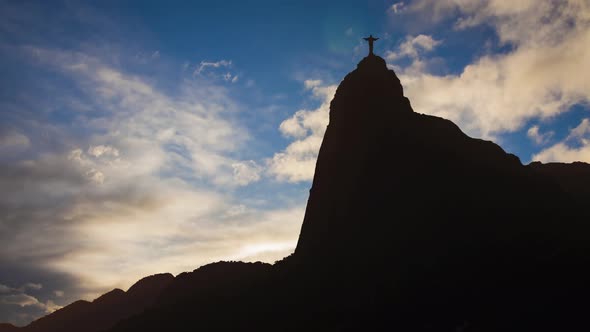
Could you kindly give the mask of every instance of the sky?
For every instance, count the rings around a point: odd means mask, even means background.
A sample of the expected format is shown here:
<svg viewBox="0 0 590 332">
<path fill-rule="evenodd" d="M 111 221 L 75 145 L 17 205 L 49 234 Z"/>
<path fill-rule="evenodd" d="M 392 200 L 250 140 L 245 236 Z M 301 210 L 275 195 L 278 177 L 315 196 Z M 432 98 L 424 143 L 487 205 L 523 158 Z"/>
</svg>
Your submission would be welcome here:
<svg viewBox="0 0 590 332">
<path fill-rule="evenodd" d="M 494 141 L 525 163 L 590 161 L 590 2 L 586 0 L 416 0 L 412 1 L 362 0 L 346 3 L 339 1 L 0 1 L 0 321 L 23 325 L 78 299 L 90 300 L 115 287 L 126 289 L 143 276 L 164 272 L 176 274 L 219 260 L 267 261 L 272 263 L 293 252 L 299 233 L 319 148 L 328 120 L 329 104 L 340 81 L 368 52 L 362 37 L 372 34 L 379 38 L 374 49 L 398 75 L 415 111 L 451 119 L 470 136 Z"/>
</svg>

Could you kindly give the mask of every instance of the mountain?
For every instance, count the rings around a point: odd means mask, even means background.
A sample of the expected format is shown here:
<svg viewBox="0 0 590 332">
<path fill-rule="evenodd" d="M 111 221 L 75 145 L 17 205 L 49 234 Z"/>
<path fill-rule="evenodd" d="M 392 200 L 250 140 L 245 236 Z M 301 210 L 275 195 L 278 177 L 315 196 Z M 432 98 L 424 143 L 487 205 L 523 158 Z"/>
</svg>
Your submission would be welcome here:
<svg viewBox="0 0 590 332">
<path fill-rule="evenodd" d="M 582 162 L 575 162 L 570 164 L 560 163 L 553 163 L 543 164 L 539 162 L 532 162 L 528 167 L 545 177 L 550 179 L 558 184 L 563 190 L 571 195 L 581 205 L 587 204 L 590 200 L 590 165 Z"/>
<path fill-rule="evenodd" d="M 381 57 L 368 55 L 341 83 L 330 106 L 330 121 L 321 146 L 299 241 L 293 254 L 274 264 L 230 262 L 214 263 L 175 277 L 143 312 L 127 316 L 107 331 L 183 331 L 187 330 L 326 331 L 390 330 L 409 331 L 544 331 L 588 329 L 587 308 L 590 250 L 590 213 L 586 207 L 589 194 L 590 164 L 522 164 L 516 156 L 506 153 L 495 143 L 468 137 L 451 121 L 414 112 L 398 78 Z M 116 291 L 110 308 L 119 308 Z M 49 319 L 60 311 L 39 320 Z"/>
<path fill-rule="evenodd" d="M 0 323 L 0 332 L 13 332 L 20 331 L 20 329 L 11 324 L 4 323 Z"/>
<path fill-rule="evenodd" d="M 395 73 L 387 69 L 383 59 L 369 55 L 342 81 L 331 104 L 330 121 L 321 148 L 300 237 L 294 256 L 311 270 L 327 270 L 328 280 L 338 280 L 340 275 L 347 274 L 338 289 L 354 284 L 348 292 L 357 292 L 360 284 L 365 285 L 355 301 L 363 303 L 377 303 L 372 310 L 379 313 L 376 326 L 397 325 L 409 330 L 438 326 L 436 330 L 463 329 L 463 322 L 475 330 L 490 330 L 545 328 L 581 319 L 580 307 L 570 306 L 574 300 L 581 301 L 589 289 L 585 284 L 589 255 L 587 238 L 590 231 L 584 182 L 590 181 L 590 168 L 588 164 L 563 165 L 522 165 L 516 156 L 506 153 L 494 143 L 468 137 L 451 121 L 414 112 Z"/>
<path fill-rule="evenodd" d="M 123 319 L 139 313 L 155 303 L 156 297 L 160 295 L 163 289 L 169 285 L 174 278 L 171 274 L 159 274 L 143 278 L 126 291 L 115 289 L 103 295 L 91 302 L 80 300 L 75 302 L 33 322 L 24 328 L 15 328 L 14 331 L 33 332 L 60 331 L 58 332 L 81 331 L 88 332 L 103 331 L 111 327 L 117 322 Z M 9 329 L 3 330 L 0 324 L 0 332 L 13 331 Z"/>
</svg>

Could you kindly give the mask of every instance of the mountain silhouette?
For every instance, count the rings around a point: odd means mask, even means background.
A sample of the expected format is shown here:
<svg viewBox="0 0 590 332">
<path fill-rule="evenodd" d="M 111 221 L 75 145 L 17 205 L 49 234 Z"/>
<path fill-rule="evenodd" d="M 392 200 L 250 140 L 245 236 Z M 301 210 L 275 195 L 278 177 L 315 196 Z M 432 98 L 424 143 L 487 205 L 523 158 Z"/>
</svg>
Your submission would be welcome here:
<svg viewBox="0 0 590 332">
<path fill-rule="evenodd" d="M 20 331 L 20 329 L 11 324 L 5 323 L 0 323 L 0 332 L 7 332 Z"/>
<path fill-rule="evenodd" d="M 0 325 L 0 332 L 17 331 L 37 332 L 54 331 L 83 331 L 88 332 L 103 331 L 111 327 L 117 322 L 123 319 L 142 312 L 148 307 L 154 304 L 156 299 L 175 277 L 170 274 L 159 274 L 143 278 L 126 291 L 115 289 L 103 295 L 91 302 L 80 300 L 73 303 L 33 322 L 26 327 L 18 328 Z"/>
<path fill-rule="evenodd" d="M 36 331 L 204 331 L 349 331 L 372 330 L 425 331 L 524 331 L 586 330 L 589 294 L 590 232 L 587 204 L 590 193 L 590 164 L 525 164 L 492 142 L 468 137 L 451 121 L 414 112 L 398 78 L 381 57 L 369 54 L 341 83 L 330 106 L 330 121 L 321 146 L 300 237 L 294 253 L 273 265 L 260 263 L 222 262 L 207 265 L 174 278 L 168 275 L 144 290 L 141 304 L 127 305 L 134 286 L 127 292 L 115 290 L 92 302 L 76 302 L 19 330 Z"/>
<path fill-rule="evenodd" d="M 582 162 L 575 162 L 570 164 L 560 163 L 553 163 L 543 164 L 539 162 L 534 162 L 527 166 L 545 177 L 546 177 L 559 184 L 561 188 L 569 194 L 582 206 L 590 202 L 590 165 Z"/>
</svg>

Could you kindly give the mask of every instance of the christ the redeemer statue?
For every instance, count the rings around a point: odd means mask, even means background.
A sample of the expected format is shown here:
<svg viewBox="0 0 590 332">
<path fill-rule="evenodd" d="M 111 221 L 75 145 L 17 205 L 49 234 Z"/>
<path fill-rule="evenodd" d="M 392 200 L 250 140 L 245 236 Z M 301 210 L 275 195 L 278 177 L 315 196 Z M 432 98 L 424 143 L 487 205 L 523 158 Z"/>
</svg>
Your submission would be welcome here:
<svg viewBox="0 0 590 332">
<path fill-rule="evenodd" d="M 373 55 L 373 45 L 374 41 L 379 40 L 379 38 L 375 38 L 371 35 L 368 37 L 364 38 L 364 40 L 368 41 L 369 45 L 369 55 Z"/>
</svg>

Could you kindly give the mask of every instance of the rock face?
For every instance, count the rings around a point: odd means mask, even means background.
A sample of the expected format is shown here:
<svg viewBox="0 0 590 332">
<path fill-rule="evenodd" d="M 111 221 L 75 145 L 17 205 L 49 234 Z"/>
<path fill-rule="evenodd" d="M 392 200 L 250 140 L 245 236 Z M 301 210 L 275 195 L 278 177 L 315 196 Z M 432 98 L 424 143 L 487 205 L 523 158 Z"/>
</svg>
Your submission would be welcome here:
<svg viewBox="0 0 590 332">
<path fill-rule="evenodd" d="M 384 60 L 376 56 L 367 56 L 340 84 L 330 108 L 330 122 L 321 147 L 301 233 L 294 257 L 306 270 L 321 271 L 340 291 L 349 287 L 348 294 L 358 292 L 356 301 L 379 304 L 371 310 L 387 315 L 396 312 L 399 317 L 389 317 L 408 329 L 408 318 L 418 324 L 460 326 L 461 319 L 480 327 L 505 329 L 505 322 L 527 328 L 541 321 L 538 317 L 550 313 L 559 317 L 554 323 L 573 313 L 574 309 L 562 310 L 554 304 L 585 290 L 580 276 L 588 262 L 588 213 L 583 204 L 589 190 L 579 184 L 581 177 L 590 180 L 588 164 L 550 166 L 540 165 L 523 166 L 516 156 L 506 153 L 494 143 L 468 137 L 450 120 L 414 113 L 394 72 L 387 69 Z"/>
<path fill-rule="evenodd" d="M 489 293 L 487 305 L 493 306 L 492 297 L 499 296 L 497 305 L 502 307 L 507 295 L 501 290 L 534 286 L 529 281 L 546 260 L 574 250 L 571 242 L 589 229 L 581 222 L 586 214 L 577 201 L 552 178 L 524 167 L 516 157 L 506 153 L 494 143 L 467 137 L 451 121 L 416 113 L 412 109 L 395 74 L 386 68 L 385 62 L 377 56 L 369 56 L 360 62 L 357 69 L 349 74 L 340 85 L 331 106 L 330 121 L 321 147 L 306 213 L 295 257 L 305 264 L 331 272 L 346 268 L 352 264 L 372 272 L 359 278 L 373 278 L 372 273 L 388 275 L 391 281 L 403 282 L 405 290 L 416 284 L 416 301 L 421 301 L 428 292 L 438 292 L 445 303 L 457 296 L 457 301 L 468 301 L 462 295 Z M 513 275 L 506 280 L 507 270 Z M 383 293 L 383 289 L 375 289 L 375 293 Z"/>
<path fill-rule="evenodd" d="M 154 303 L 141 314 L 122 320 L 109 331 L 182 331 L 186 330 L 327 331 L 391 330 L 406 331 L 546 331 L 587 329 L 588 266 L 590 258 L 590 219 L 586 205 L 590 190 L 590 164 L 544 165 L 536 163 L 526 166 L 492 142 L 470 138 L 450 121 L 414 112 L 395 73 L 387 68 L 382 58 L 370 54 L 342 81 L 331 104 L 330 121 L 320 151 L 300 238 L 294 254 L 275 264 L 216 263 L 179 276 L 162 289 Z M 105 303 L 123 294 L 116 292 L 103 299 Z"/>
<path fill-rule="evenodd" d="M 388 264 L 403 262 L 406 271 L 455 259 L 462 264 L 483 262 L 489 254 L 505 263 L 522 259 L 526 261 L 535 260 L 562 250 L 581 225 L 575 220 L 584 212 L 571 197 L 574 192 L 567 192 L 553 179 L 522 165 L 516 156 L 506 153 L 494 143 L 468 137 L 450 120 L 414 113 L 394 72 L 387 69 L 384 60 L 376 56 L 367 56 L 341 83 L 331 104 L 330 122 L 321 147 L 303 226 L 295 255 L 307 262 L 341 259 L 348 261 L 366 261 L 374 267 L 375 262 L 366 259 L 373 257 L 377 261 L 387 258 Z"/>
</svg>

